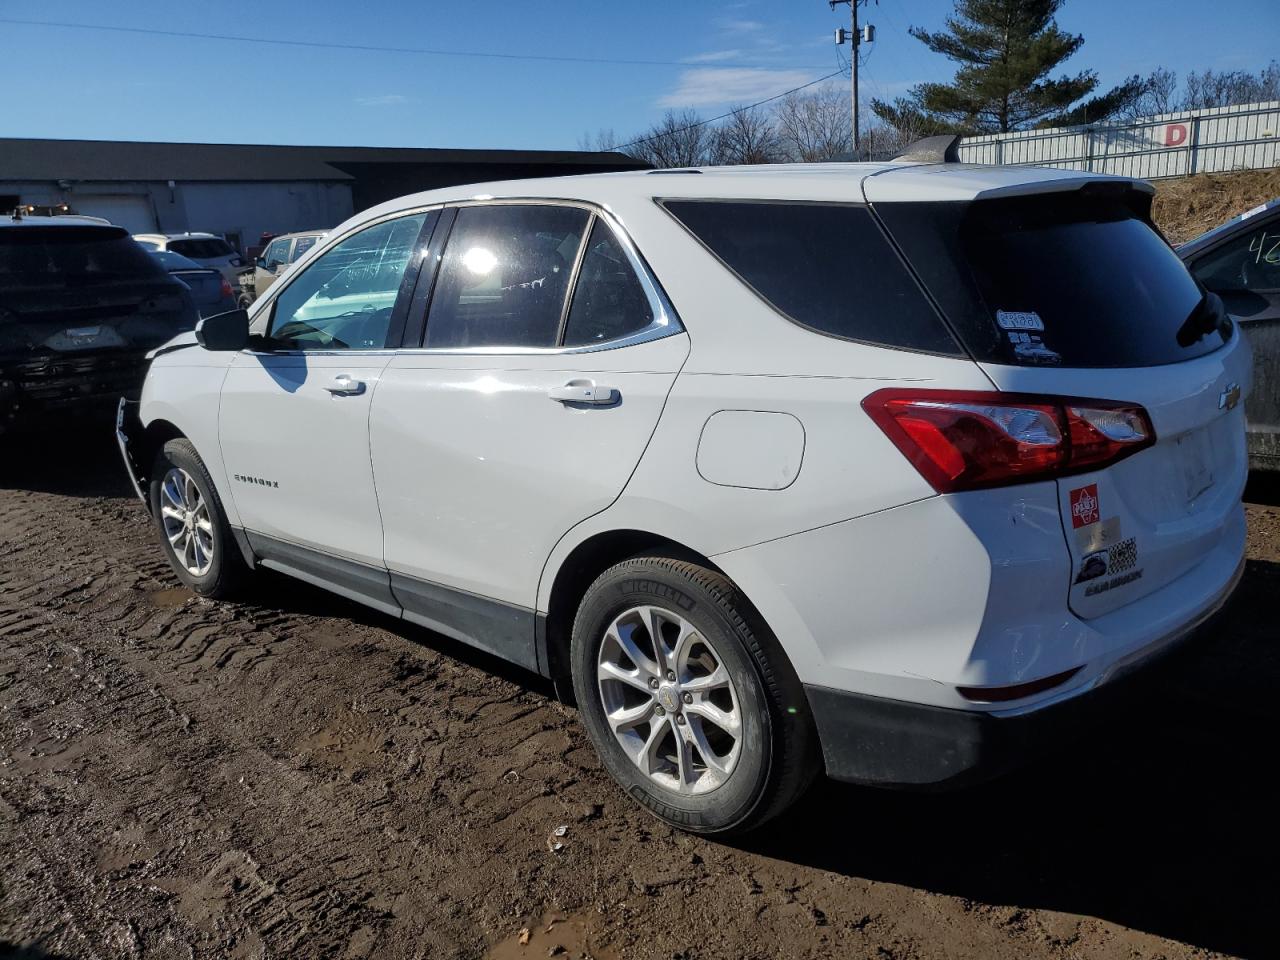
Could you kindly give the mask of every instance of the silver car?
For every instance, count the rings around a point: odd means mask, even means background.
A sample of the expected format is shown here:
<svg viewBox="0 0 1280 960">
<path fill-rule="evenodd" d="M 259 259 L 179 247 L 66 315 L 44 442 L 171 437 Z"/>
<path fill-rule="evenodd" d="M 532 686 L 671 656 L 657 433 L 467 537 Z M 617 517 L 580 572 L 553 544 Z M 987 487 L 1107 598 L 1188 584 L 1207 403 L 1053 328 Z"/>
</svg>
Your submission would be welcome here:
<svg viewBox="0 0 1280 960">
<path fill-rule="evenodd" d="M 223 238 L 215 234 L 202 232 L 189 232 L 178 234 L 137 234 L 132 238 L 149 251 L 176 253 L 203 266 L 218 269 L 234 287 L 238 282 L 239 274 L 244 271 L 246 264 L 238 252 Z"/>
</svg>

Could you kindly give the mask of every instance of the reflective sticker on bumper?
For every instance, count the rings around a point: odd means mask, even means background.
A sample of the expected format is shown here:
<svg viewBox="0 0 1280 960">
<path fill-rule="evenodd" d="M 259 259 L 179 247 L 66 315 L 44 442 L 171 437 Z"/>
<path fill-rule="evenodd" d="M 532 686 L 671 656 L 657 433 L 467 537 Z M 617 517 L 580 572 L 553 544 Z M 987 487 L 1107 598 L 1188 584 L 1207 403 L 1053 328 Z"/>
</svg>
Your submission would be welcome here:
<svg viewBox="0 0 1280 960">
<path fill-rule="evenodd" d="M 1073 527 L 1077 528 L 1099 522 L 1100 518 L 1100 507 L 1097 484 L 1093 483 L 1070 491 L 1069 496 L 1070 509 Z"/>
<path fill-rule="evenodd" d="M 1136 538 L 1132 537 L 1114 544 L 1105 550 L 1094 552 L 1085 556 L 1074 582 L 1079 584 L 1099 579 L 1112 574 L 1112 579 L 1104 583 L 1092 585 L 1085 590 L 1086 596 L 1092 596 L 1124 585 L 1141 577 L 1142 571 L 1133 569 L 1137 566 L 1138 558 Z"/>
<path fill-rule="evenodd" d="M 1082 527 L 1075 531 L 1077 549 L 1080 554 L 1085 555 L 1099 551 L 1118 542 L 1121 538 L 1121 525 L 1119 517 L 1109 517 L 1097 523 Z"/>
</svg>

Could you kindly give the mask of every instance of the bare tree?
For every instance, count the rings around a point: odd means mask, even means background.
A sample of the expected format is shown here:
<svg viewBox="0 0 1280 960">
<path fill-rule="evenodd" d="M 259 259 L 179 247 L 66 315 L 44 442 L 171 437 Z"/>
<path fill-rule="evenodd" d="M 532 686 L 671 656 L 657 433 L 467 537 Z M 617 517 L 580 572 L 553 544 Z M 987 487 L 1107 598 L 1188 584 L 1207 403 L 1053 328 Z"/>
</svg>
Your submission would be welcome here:
<svg viewBox="0 0 1280 960">
<path fill-rule="evenodd" d="M 1180 93 L 1177 74 L 1165 68 L 1158 68 L 1144 80 L 1144 91 L 1121 116 L 1131 120 L 1170 112 L 1221 107 L 1280 99 L 1280 62 L 1273 61 L 1256 74 L 1243 71 L 1215 71 L 1211 69 L 1188 73 Z"/>
<path fill-rule="evenodd" d="M 925 121 L 908 115 L 900 117 L 893 124 L 877 119 L 864 128 L 861 135 L 861 141 L 866 160 L 877 161 L 890 160 L 902 154 L 912 143 L 936 133 L 936 129 Z"/>
<path fill-rule="evenodd" d="M 1199 109 L 1228 106 L 1276 99 L 1280 98 L 1280 62 L 1273 61 L 1256 75 L 1242 71 L 1215 71 L 1208 69 L 1201 72 L 1192 72 L 1187 76 L 1184 95 L 1178 109 Z"/>
<path fill-rule="evenodd" d="M 851 121 L 848 96 L 844 91 L 830 85 L 792 94 L 779 101 L 776 111 L 776 120 L 779 138 L 788 159 L 806 162 L 826 161 L 849 154 L 851 147 Z"/>
<path fill-rule="evenodd" d="M 785 157 L 774 120 L 765 109 L 758 107 L 736 108 L 724 122 L 713 131 L 710 138 L 709 160 L 717 164 L 761 164 L 778 162 Z"/>
<path fill-rule="evenodd" d="M 1134 120 L 1179 110 L 1178 81 L 1176 72 L 1160 67 L 1151 73 L 1143 82 L 1143 91 L 1120 115 L 1121 119 Z"/>
<path fill-rule="evenodd" d="M 711 150 L 712 133 L 697 112 L 691 109 L 679 111 L 668 110 L 662 119 L 640 135 L 638 139 L 625 147 L 625 152 L 658 168 L 699 166 L 707 163 Z"/>
<path fill-rule="evenodd" d="M 589 133 L 583 134 L 578 140 L 579 149 L 586 151 L 592 151 L 607 152 L 616 151 L 623 142 L 611 127 L 607 129 L 602 128 L 593 135 Z"/>
</svg>

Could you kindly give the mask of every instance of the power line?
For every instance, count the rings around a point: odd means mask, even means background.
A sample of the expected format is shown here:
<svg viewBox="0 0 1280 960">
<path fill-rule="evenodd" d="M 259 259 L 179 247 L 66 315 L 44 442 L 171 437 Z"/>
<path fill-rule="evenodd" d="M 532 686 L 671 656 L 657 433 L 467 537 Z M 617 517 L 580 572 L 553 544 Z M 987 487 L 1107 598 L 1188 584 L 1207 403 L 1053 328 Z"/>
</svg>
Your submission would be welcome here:
<svg viewBox="0 0 1280 960">
<path fill-rule="evenodd" d="M 778 94 L 745 106 L 740 106 L 718 116 L 703 120 L 672 130 L 648 137 L 640 138 L 613 148 L 619 152 L 626 148 L 683 132 L 728 118 L 736 113 L 754 108 L 789 95 L 835 77 L 844 73 L 844 70 L 838 70 L 804 84 Z"/>
<path fill-rule="evenodd" d="M 92 31 L 100 31 L 185 39 L 196 39 L 306 48 L 327 49 L 367 52 L 411 54 L 430 56 L 607 65 L 642 66 L 677 66 L 691 69 L 715 67 L 760 68 L 760 63 L 720 61 L 708 65 L 687 61 L 606 58 L 504 53 L 485 51 L 386 46 L 245 36 L 99 24 L 91 24 L 9 18 L 0 18 L 3 24 Z"/>
</svg>

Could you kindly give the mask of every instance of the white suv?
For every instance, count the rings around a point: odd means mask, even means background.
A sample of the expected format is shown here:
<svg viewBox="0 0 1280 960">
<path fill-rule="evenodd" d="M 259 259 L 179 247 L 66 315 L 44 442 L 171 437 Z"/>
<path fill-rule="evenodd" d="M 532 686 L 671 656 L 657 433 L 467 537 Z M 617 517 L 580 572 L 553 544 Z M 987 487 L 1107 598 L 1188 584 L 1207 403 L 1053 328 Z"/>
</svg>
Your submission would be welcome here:
<svg viewBox="0 0 1280 960">
<path fill-rule="evenodd" d="M 240 273 L 244 271 L 246 265 L 234 248 L 223 238 L 212 233 L 189 232 L 180 234 L 137 234 L 132 238 L 149 251 L 156 252 L 166 251 L 178 254 L 203 266 L 219 270 L 231 285 L 236 285 Z"/>
<path fill-rule="evenodd" d="M 1249 347 L 1149 222 L 1149 184 L 1055 170 L 896 163 L 654 171 L 453 187 L 388 202 L 340 226 L 291 268 L 251 310 L 215 317 L 155 355 L 139 407 L 121 406 L 121 446 L 177 575 L 202 596 L 229 596 L 253 566 L 273 568 L 479 647 L 549 677 L 575 702 L 604 765 L 631 795 L 668 822 L 703 833 L 749 829 L 786 807 L 822 767 L 836 779 L 890 785 L 950 785 L 993 774 L 1031 748 L 1030 732 L 1099 700 L 1092 692 L 1185 636 L 1225 602 L 1242 571 L 1246 464 L 1242 404 L 1251 371 Z"/>
</svg>

